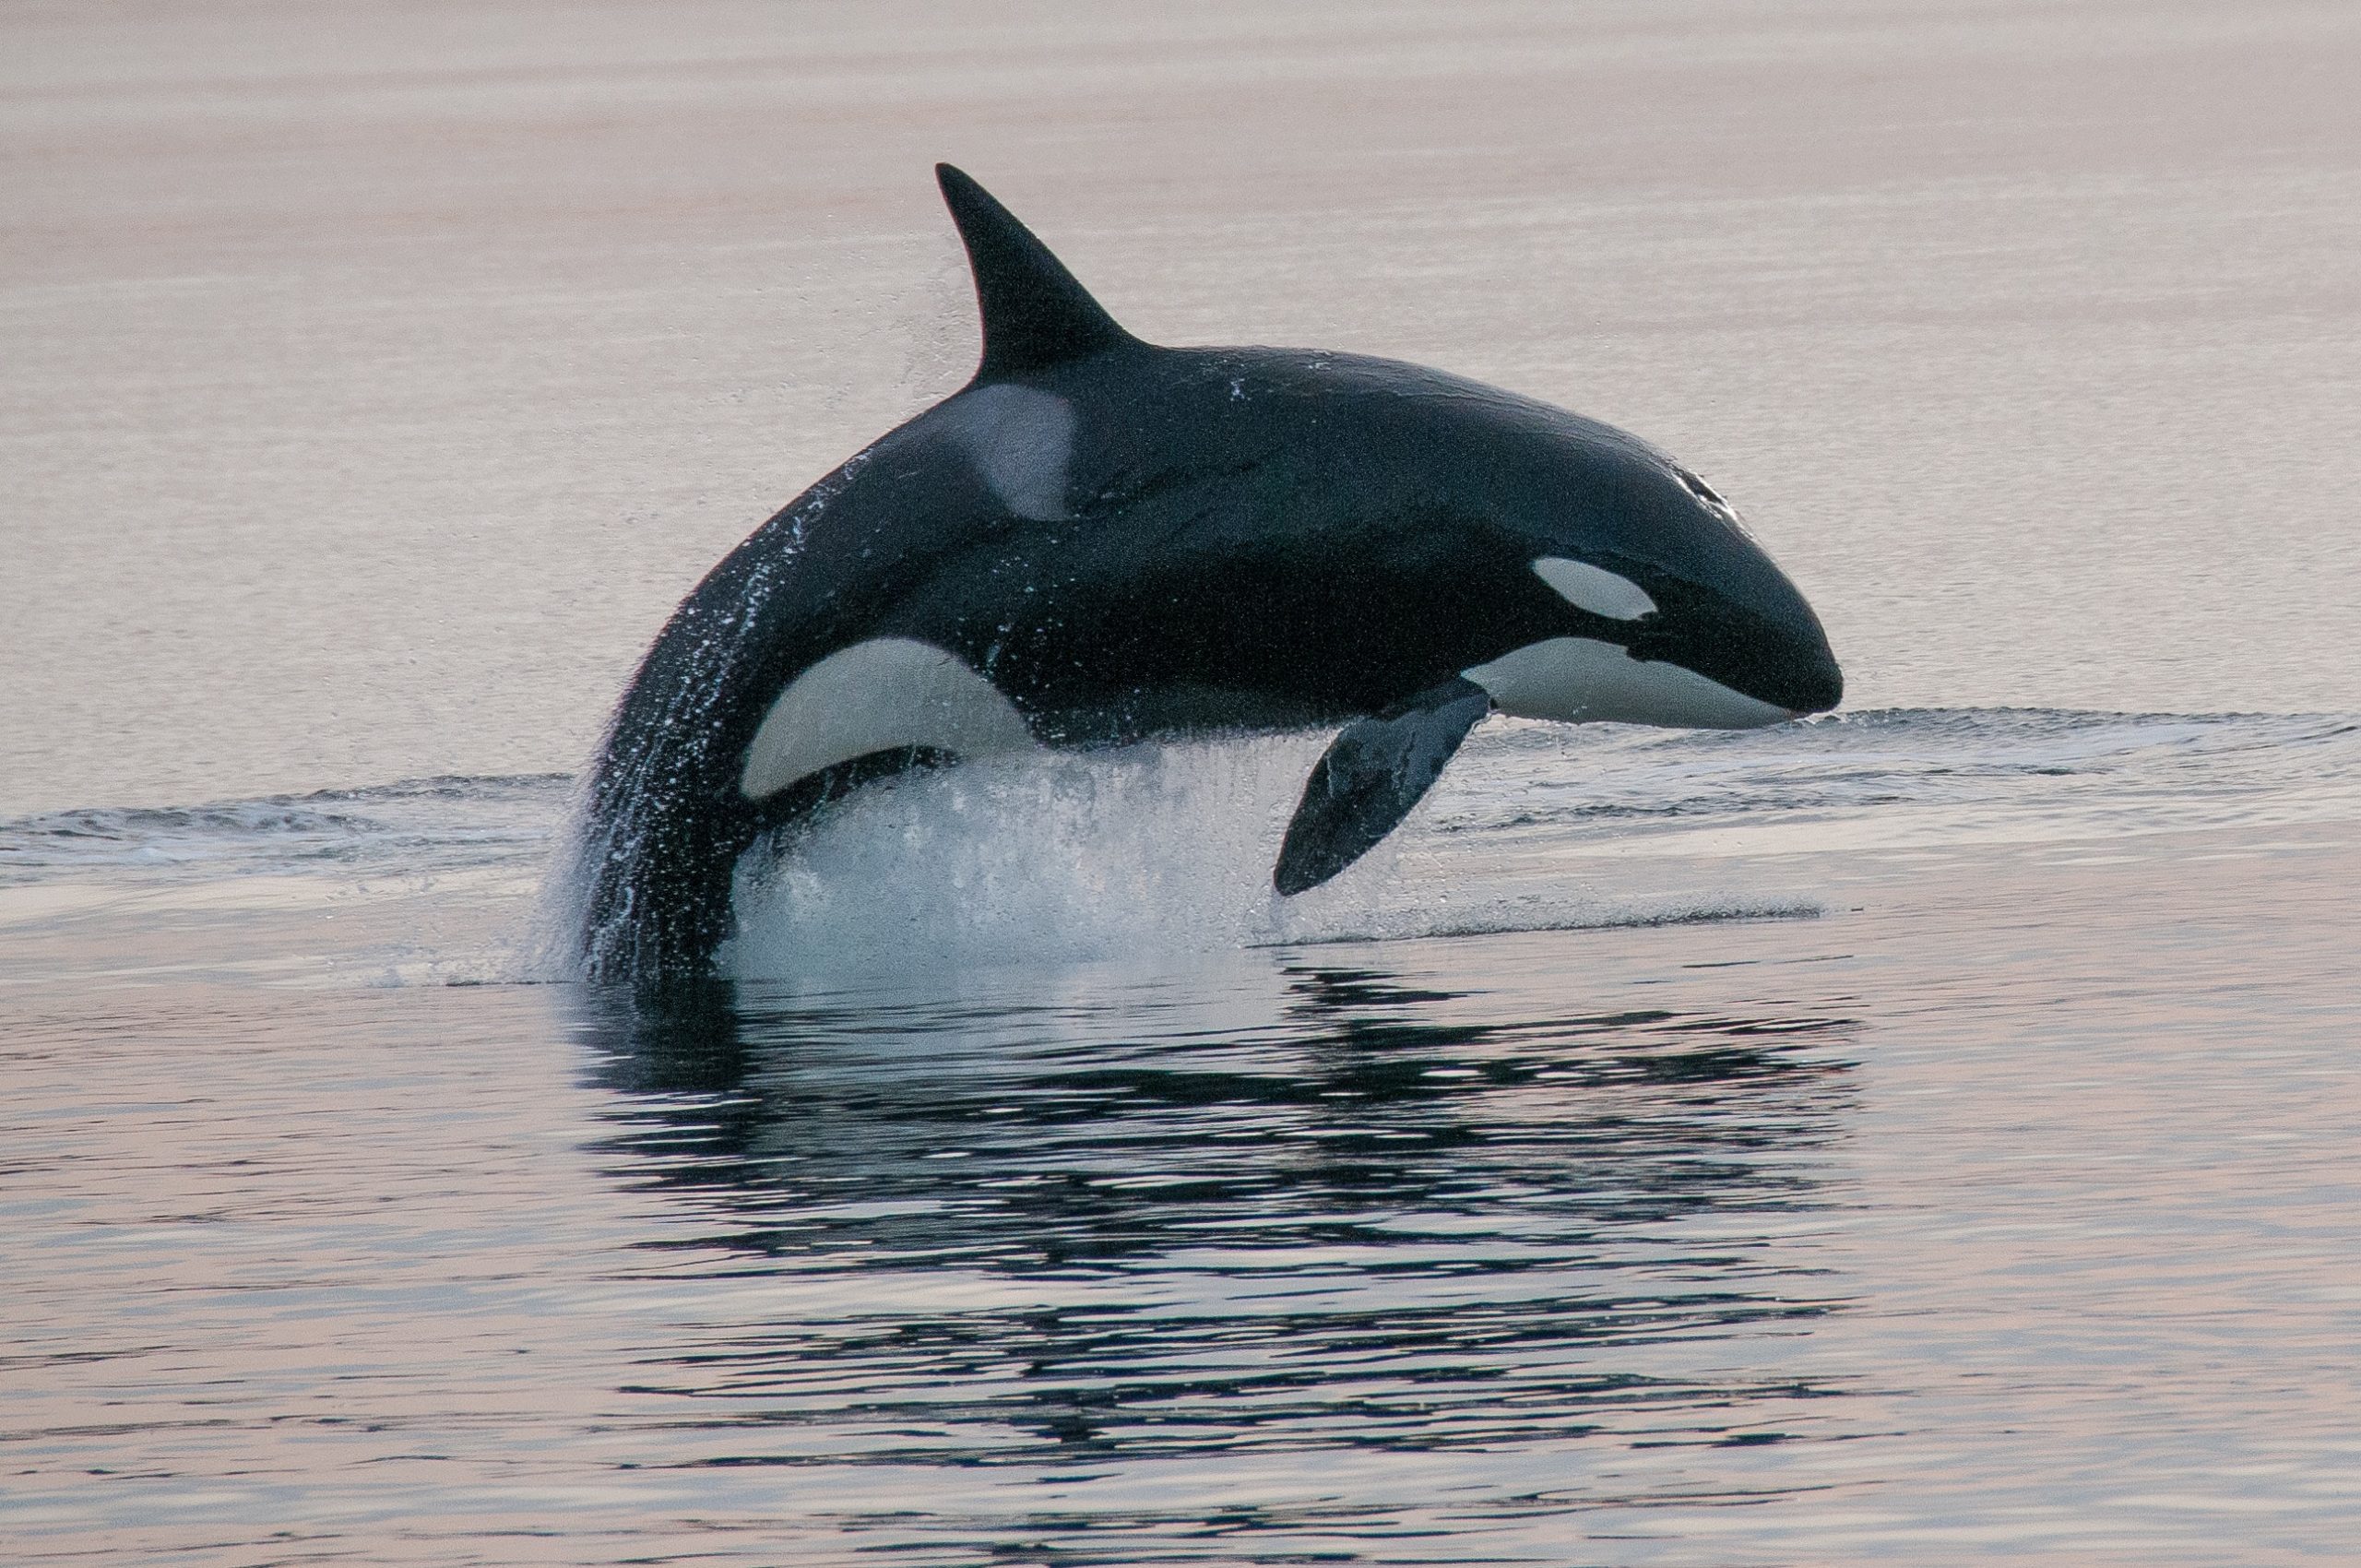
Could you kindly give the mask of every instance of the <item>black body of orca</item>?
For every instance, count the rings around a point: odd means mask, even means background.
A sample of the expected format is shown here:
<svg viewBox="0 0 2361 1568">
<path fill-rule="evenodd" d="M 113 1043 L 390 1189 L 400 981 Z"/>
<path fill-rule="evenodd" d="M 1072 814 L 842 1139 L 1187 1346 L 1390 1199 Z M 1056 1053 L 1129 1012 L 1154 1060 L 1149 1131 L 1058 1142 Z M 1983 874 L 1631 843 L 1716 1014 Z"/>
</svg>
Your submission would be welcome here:
<svg viewBox="0 0 2361 1568">
<path fill-rule="evenodd" d="M 1293 895 L 1334 876 L 1396 826 L 1486 713 L 1708 727 L 1750 727 L 1833 707 L 1842 678 L 1815 614 L 1711 488 L 1659 451 L 1623 432 L 1523 398 L 1406 363 L 1299 350 L 1154 347 L 1123 332 L 1033 234 L 969 178 L 946 164 L 937 175 L 969 255 L 982 315 L 982 362 L 969 385 L 859 453 L 754 532 L 688 596 L 653 645 L 616 714 L 592 778 L 579 848 L 582 958 L 591 977 L 658 983 L 705 974 L 730 928 L 732 867 L 759 837 L 862 782 L 915 766 L 1044 745 L 1094 746 L 1180 734 L 1345 726 L 1314 769 L 1274 867 L 1276 889 Z"/>
</svg>

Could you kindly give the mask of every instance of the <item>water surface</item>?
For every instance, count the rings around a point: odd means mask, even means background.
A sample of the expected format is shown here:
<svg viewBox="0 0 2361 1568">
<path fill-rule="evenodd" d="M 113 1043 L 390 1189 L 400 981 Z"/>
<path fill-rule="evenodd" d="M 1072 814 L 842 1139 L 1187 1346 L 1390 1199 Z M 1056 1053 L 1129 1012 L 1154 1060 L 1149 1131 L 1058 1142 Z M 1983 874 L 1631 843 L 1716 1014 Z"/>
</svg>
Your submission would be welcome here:
<svg viewBox="0 0 2361 1568">
<path fill-rule="evenodd" d="M 1222 890 L 1223 823 L 1280 745 L 1098 758 L 1069 772 L 935 784 L 826 824 L 774 875 L 810 883 L 963 845 L 964 921 L 877 880 L 871 902 L 777 903 L 740 940 L 753 975 L 658 1012 L 574 984 L 531 984 L 540 859 L 570 796 L 565 778 L 460 779 L 176 811 L 51 814 L 6 829 L 5 981 L 8 1513 L 29 1562 L 172 1551 L 214 1560 L 1113 1562 L 1867 1562 L 2038 1555 L 2155 1563 L 2330 1553 L 2355 1515 L 2354 1076 L 2349 955 L 2361 724 L 2334 719 L 1992 712 L 1869 714 L 1741 736 L 1487 730 L 1394 861 L 1354 872 L 1310 913 Z M 1125 874 L 1168 888 L 1213 865 L 1210 891 L 1111 928 Z M 1126 866 L 1101 841 L 1193 812 L 1204 832 Z"/>
</svg>

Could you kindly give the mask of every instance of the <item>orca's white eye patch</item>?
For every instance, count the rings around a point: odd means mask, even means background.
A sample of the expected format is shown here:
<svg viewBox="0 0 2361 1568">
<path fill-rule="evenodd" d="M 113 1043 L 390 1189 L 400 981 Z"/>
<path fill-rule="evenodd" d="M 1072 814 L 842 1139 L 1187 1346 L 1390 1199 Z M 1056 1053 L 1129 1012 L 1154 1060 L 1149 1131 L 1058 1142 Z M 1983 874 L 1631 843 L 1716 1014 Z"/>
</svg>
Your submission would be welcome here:
<svg viewBox="0 0 2361 1568">
<path fill-rule="evenodd" d="M 1532 569 L 1553 589 L 1577 608 L 1611 620 L 1631 621 L 1655 612 L 1658 606 L 1640 587 L 1620 576 L 1588 564 L 1566 558 L 1544 557 L 1532 561 Z"/>
</svg>

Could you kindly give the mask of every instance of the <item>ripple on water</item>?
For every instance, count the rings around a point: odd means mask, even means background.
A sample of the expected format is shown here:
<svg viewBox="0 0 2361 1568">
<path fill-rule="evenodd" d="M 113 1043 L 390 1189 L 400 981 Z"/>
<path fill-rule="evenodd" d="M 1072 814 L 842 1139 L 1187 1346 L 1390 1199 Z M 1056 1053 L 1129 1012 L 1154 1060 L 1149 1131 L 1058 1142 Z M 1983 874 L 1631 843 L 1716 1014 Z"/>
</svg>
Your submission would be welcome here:
<svg viewBox="0 0 2361 1568">
<path fill-rule="evenodd" d="M 1845 1018 L 1804 1007 L 1739 1018 L 1658 1011 L 1504 1020 L 1374 971 L 1300 962 L 1282 966 L 1275 1007 L 1251 1028 L 1204 999 L 1150 995 L 1101 1015 L 1049 1005 L 910 1010 L 717 993 L 705 1015 L 613 1015 L 585 1025 L 619 1091 L 610 1170 L 691 1207 L 705 1222 L 663 1245 L 728 1253 L 733 1274 L 777 1282 L 792 1322 L 723 1323 L 645 1364 L 637 1388 L 682 1400 L 683 1417 L 730 1433 L 692 1463 L 722 1467 L 840 1463 L 1099 1470 L 1182 1461 L 1229 1467 L 1261 1455 L 1542 1451 L 1584 1437 L 1618 1446 L 1770 1442 L 1829 1425 L 1833 1387 L 1748 1365 L 1730 1342 L 1793 1331 L 1839 1304 L 1756 1235 L 1762 1218 L 1821 1203 L 1815 1153 L 1835 1134 L 1846 1102 Z"/>
</svg>

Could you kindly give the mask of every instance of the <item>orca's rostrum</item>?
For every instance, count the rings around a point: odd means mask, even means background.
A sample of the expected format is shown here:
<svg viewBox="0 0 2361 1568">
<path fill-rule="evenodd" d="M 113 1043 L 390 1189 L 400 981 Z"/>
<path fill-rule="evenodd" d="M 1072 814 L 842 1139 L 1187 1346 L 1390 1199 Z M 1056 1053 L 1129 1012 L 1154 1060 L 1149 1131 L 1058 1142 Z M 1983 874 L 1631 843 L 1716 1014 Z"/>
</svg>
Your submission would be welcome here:
<svg viewBox="0 0 2361 1568">
<path fill-rule="evenodd" d="M 757 837 L 869 779 L 961 757 L 1199 733 L 1344 726 L 1313 770 L 1276 856 L 1275 889 L 1292 896 L 1336 875 L 1397 826 L 1485 715 L 1738 729 L 1833 707 L 1842 678 L 1815 613 L 1711 488 L 1663 453 L 1612 426 L 1406 362 L 1290 349 L 1154 347 L 1125 333 L 1038 240 L 974 181 L 945 164 L 937 176 L 969 256 L 982 318 L 982 361 L 967 386 L 861 451 L 752 534 L 677 609 L 623 698 L 591 780 L 579 851 L 584 966 L 593 978 L 661 981 L 706 973 L 731 926 L 732 868 Z"/>
</svg>

